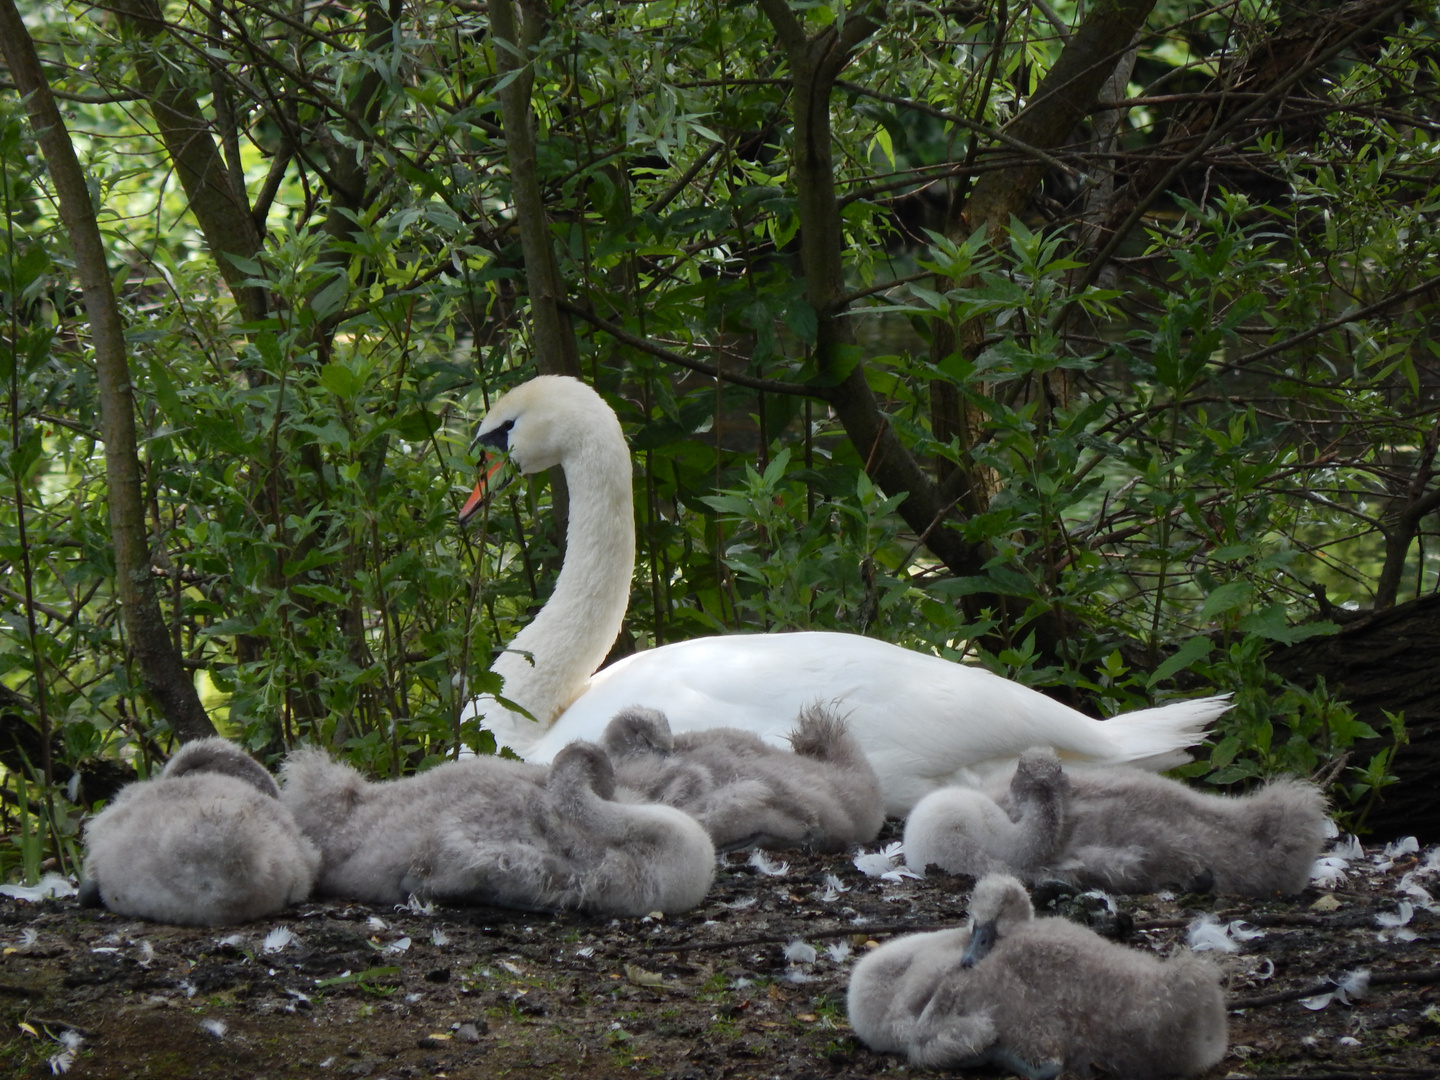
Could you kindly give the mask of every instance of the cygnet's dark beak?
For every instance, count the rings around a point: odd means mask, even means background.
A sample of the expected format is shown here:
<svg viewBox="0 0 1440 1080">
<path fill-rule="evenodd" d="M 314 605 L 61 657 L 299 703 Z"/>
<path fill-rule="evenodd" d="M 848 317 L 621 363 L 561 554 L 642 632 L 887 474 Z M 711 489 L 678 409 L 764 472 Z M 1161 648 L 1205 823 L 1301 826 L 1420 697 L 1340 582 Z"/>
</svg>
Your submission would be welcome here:
<svg viewBox="0 0 1440 1080">
<path fill-rule="evenodd" d="M 997 938 L 997 926 L 995 920 L 986 923 L 978 924 L 973 928 L 969 942 L 961 960 L 962 968 L 972 968 L 993 949 Z"/>
</svg>

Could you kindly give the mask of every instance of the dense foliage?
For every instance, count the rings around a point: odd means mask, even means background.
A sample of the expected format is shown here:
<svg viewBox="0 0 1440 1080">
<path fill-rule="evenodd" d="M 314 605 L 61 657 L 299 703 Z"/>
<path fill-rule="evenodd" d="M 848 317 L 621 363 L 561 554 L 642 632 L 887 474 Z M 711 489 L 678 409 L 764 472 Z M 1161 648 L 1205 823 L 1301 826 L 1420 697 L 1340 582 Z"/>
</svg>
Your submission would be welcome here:
<svg viewBox="0 0 1440 1080">
<path fill-rule="evenodd" d="M 1222 785 L 1279 770 L 1319 771 L 1369 729 L 1319 687 L 1285 687 L 1264 671 L 1265 648 L 1331 630 L 1334 608 L 1392 604 L 1440 585 L 1434 550 L 1440 361 L 1433 338 L 1440 197 L 1436 14 L 1420 3 L 963 3 L 950 6 L 676 0 L 624 4 L 119 2 L 19 4 L 88 181 L 125 330 L 149 566 L 138 568 L 216 726 L 265 756 L 318 739 L 387 774 L 486 738 L 457 724 L 465 693 L 485 685 L 489 658 L 544 596 L 559 559 L 549 479 L 514 487 L 491 506 L 478 537 L 453 523 L 474 471 L 468 432 L 493 395 L 538 370 L 582 374 L 614 402 L 633 445 L 640 555 L 623 646 L 727 630 L 839 627 L 969 659 L 1105 712 L 1204 686 L 1241 692 L 1199 773 Z M 0 96 L 0 156 L 7 227 L 0 239 L 0 531 L 5 797 L 27 873 L 49 852 L 73 861 L 75 822 L 96 796 L 94 761 L 122 756 L 144 772 L 183 730 L 155 704 L 118 605 L 111 531 L 97 366 L 74 253 L 25 104 L 13 88 Z M 1359 806 L 1387 779 L 1390 749 L 1341 775 L 1340 797 Z"/>
</svg>

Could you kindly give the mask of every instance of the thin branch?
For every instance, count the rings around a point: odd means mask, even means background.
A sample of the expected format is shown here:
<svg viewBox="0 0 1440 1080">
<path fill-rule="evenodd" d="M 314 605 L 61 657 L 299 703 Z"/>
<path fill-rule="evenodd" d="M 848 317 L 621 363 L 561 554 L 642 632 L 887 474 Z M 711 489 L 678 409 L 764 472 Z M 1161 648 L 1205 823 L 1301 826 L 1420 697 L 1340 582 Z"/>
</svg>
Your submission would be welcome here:
<svg viewBox="0 0 1440 1080">
<path fill-rule="evenodd" d="M 1028 159 L 1033 159 L 1073 177 L 1080 176 L 1079 171 L 1059 160 L 1045 151 L 999 130 L 956 113 L 940 109 L 923 102 L 887 94 L 844 80 L 837 80 L 835 85 L 850 92 L 912 110 L 959 126 L 1016 150 Z"/>
<path fill-rule="evenodd" d="M 52 96 L 57 99 L 75 103 L 100 105 L 144 100 L 145 95 L 139 92 L 95 93 L 81 93 L 52 89 Z M 12 81 L 0 80 L 0 89 L 20 92 L 20 88 Z"/>
<path fill-rule="evenodd" d="M 1287 350 L 1346 324 L 1382 313 L 1392 307 L 1429 290 L 1440 288 L 1440 273 L 1408 289 L 1390 295 L 1369 305 L 1347 311 L 1332 319 L 1271 345 L 1247 354 L 1234 361 L 1221 364 L 1216 366 L 1237 370 Z"/>
<path fill-rule="evenodd" d="M 828 400 L 827 389 L 823 387 L 759 378 L 735 372 L 729 372 L 657 345 L 595 315 L 587 309 L 561 298 L 557 303 L 561 309 L 615 338 L 622 343 L 664 361 L 728 383 L 766 392 Z"/>
</svg>

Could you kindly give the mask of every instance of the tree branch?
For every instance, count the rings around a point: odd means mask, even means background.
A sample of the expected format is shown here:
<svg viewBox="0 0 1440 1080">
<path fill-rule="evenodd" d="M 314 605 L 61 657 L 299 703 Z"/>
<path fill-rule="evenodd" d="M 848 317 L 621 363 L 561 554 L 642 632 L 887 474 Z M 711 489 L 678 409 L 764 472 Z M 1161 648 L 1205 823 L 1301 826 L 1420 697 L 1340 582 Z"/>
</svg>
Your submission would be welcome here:
<svg viewBox="0 0 1440 1080">
<path fill-rule="evenodd" d="M 764 392 L 828 400 L 828 390 L 823 387 L 754 377 L 741 373 L 728 371 L 655 344 L 614 324 L 567 300 L 561 299 L 558 306 L 564 311 L 582 320 L 628 346 L 669 363 L 718 380 Z"/>
<path fill-rule="evenodd" d="M 169 45 L 164 14 L 156 0 L 115 0 L 114 11 L 147 43 L 136 50 L 135 73 L 200 229 L 246 321 L 263 320 L 268 307 L 264 290 L 244 284 L 249 276 L 224 255 L 233 255 L 252 260 L 261 248 L 261 238 L 243 192 L 236 190 L 192 89 L 176 83 L 158 57 Z"/>
</svg>

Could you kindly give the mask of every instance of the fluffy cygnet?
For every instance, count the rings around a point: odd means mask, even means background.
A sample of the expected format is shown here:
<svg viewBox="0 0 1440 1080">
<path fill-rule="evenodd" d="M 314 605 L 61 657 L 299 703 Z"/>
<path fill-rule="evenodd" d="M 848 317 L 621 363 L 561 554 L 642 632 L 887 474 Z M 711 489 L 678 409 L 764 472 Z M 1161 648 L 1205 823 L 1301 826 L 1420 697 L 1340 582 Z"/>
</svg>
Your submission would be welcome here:
<svg viewBox="0 0 1440 1080">
<path fill-rule="evenodd" d="M 1080 886 L 1135 893 L 1174 887 L 1255 896 L 1296 893 L 1306 886 L 1311 866 L 1324 843 L 1326 821 L 1324 796 L 1314 784 L 1291 778 L 1274 780 L 1250 795 L 1232 796 L 1204 793 L 1179 782 L 1127 767 L 1073 767 L 1065 771 L 1052 750 L 1038 747 L 1023 754 L 1010 780 L 985 791 L 946 789 L 924 798 L 907 821 L 904 841 L 907 863 L 918 870 L 932 863 L 950 872 L 976 875 L 1005 870 L 1033 881 L 1049 877 Z"/>
<path fill-rule="evenodd" d="M 857 964 L 848 994 L 852 1028 L 872 1049 L 905 1053 L 914 1066 L 969 1067 L 994 1063 L 1033 1080 L 1046 1080 L 1065 1070 L 1084 1077 L 1094 1069 L 1137 1080 L 1188 1077 L 1203 1071 L 1222 1059 L 1226 1046 L 1226 1016 L 1216 968 L 1187 952 L 1166 961 L 1113 943 L 1063 918 L 1033 919 L 1029 899 L 1019 881 L 1007 875 L 989 875 L 976 884 L 969 929 L 909 936 L 884 946 Z"/>
<path fill-rule="evenodd" d="M 613 759 L 622 796 L 680 808 L 698 819 L 721 851 L 756 846 L 775 848 L 809 846 L 820 851 L 839 851 L 874 839 L 884 821 L 883 799 L 876 774 L 840 718 L 817 706 L 802 711 L 790 736 L 792 751 L 776 748 L 750 732 L 732 728 L 711 728 L 672 735 L 666 715 L 654 709 L 634 707 L 618 713 L 606 728 L 603 744 Z"/>
<path fill-rule="evenodd" d="M 415 776 L 375 784 L 314 748 L 293 753 L 282 769 L 282 799 L 323 853 L 319 892 L 371 903 L 399 903 L 411 895 L 453 903 L 482 903 L 533 910 L 573 909 L 615 915 L 682 912 L 698 904 L 714 879 L 714 848 L 704 830 L 684 813 L 665 807 L 627 805 L 613 801 L 614 773 L 606 755 L 592 744 L 576 743 L 558 756 L 549 768 L 496 758 L 472 758 L 444 764 Z"/>
<path fill-rule="evenodd" d="M 197 925 L 219 925 L 261 918 L 309 896 L 319 866 L 320 856 L 279 800 L 275 779 L 240 748 L 220 737 L 187 743 L 172 758 L 158 778 L 128 785 L 85 829 L 87 847 L 81 903 L 160 922 Z"/>
</svg>

